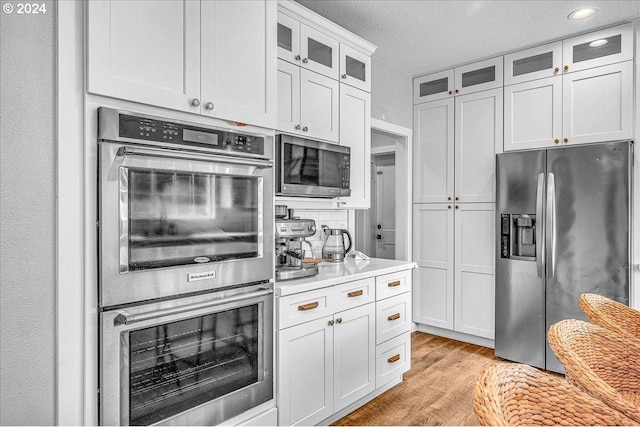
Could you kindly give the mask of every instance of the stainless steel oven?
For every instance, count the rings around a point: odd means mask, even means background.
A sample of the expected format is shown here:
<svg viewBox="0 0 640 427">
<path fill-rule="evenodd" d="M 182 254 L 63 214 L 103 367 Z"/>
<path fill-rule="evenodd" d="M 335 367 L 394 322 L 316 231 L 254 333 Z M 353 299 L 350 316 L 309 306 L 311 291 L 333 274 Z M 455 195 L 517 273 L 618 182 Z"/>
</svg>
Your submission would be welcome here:
<svg viewBox="0 0 640 427">
<path fill-rule="evenodd" d="M 268 280 L 273 277 L 273 137 L 236 132 L 100 107 L 99 114 L 99 218 L 100 306 L 108 307 L 180 295 L 234 285 Z"/>
<path fill-rule="evenodd" d="M 100 425 L 216 425 L 273 398 L 273 283 L 236 288 L 183 298 L 101 312 L 101 358 Z"/>
</svg>

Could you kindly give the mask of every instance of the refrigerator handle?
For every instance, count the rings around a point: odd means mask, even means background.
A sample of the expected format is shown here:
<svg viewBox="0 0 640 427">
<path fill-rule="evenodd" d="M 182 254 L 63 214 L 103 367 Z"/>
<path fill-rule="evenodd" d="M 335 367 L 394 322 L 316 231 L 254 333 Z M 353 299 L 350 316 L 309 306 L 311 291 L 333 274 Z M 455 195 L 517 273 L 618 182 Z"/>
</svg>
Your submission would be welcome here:
<svg viewBox="0 0 640 427">
<path fill-rule="evenodd" d="M 539 173 L 537 179 L 536 208 L 536 234 L 535 238 L 536 244 L 536 260 L 538 277 L 544 277 L 545 255 L 545 245 L 543 241 L 544 231 L 543 198 L 544 200 L 544 173 Z"/>
<path fill-rule="evenodd" d="M 547 278 L 552 278 L 555 276 L 556 240 L 556 222 L 555 189 L 555 178 L 553 173 L 548 173 L 547 186 L 546 215 L 545 214 L 546 231 L 545 229 L 546 237 L 546 246 L 549 253 L 549 263 L 547 271 Z"/>
</svg>

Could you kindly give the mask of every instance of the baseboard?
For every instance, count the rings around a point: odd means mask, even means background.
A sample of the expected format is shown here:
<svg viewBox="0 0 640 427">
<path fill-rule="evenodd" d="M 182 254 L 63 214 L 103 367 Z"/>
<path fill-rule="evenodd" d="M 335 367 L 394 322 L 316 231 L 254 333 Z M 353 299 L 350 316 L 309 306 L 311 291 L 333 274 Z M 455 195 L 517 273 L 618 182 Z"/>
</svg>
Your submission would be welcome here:
<svg viewBox="0 0 640 427">
<path fill-rule="evenodd" d="M 469 343 L 493 349 L 495 348 L 495 344 L 494 340 L 458 332 L 440 328 L 422 324 L 417 324 L 417 331 L 439 336 L 455 340 Z"/>
</svg>

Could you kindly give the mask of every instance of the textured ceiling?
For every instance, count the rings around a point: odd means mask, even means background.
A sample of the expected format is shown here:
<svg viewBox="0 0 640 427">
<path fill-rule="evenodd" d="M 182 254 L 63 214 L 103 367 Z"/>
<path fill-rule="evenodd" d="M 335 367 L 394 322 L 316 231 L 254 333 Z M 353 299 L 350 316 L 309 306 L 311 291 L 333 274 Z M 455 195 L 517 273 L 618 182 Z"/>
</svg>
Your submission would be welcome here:
<svg viewBox="0 0 640 427">
<path fill-rule="evenodd" d="M 559 1 L 496 0 L 492 1 L 470 0 L 462 1 L 408 0 L 295 0 L 301 4 L 378 46 L 375 57 L 412 76 L 426 73 L 540 44 L 624 21 L 629 21 L 640 17 L 640 1 L 577 1 L 571 0 Z M 585 6 L 596 7 L 599 11 L 595 16 L 578 21 L 570 21 L 566 18 L 571 12 Z"/>
</svg>

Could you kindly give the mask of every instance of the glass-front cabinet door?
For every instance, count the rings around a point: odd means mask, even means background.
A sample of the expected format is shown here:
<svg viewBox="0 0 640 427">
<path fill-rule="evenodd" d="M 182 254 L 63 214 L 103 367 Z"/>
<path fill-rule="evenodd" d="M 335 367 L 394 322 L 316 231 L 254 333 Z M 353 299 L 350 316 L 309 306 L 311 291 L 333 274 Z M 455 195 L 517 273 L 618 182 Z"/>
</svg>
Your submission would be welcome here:
<svg viewBox="0 0 640 427">
<path fill-rule="evenodd" d="M 278 26 L 277 34 L 278 56 L 281 59 L 295 64 L 300 65 L 301 61 L 300 50 L 300 22 L 281 12 L 278 12 Z"/>
<path fill-rule="evenodd" d="M 503 57 L 498 57 L 456 68 L 455 71 L 455 86 L 454 93 L 456 96 L 495 88 L 503 86 Z"/>
<path fill-rule="evenodd" d="M 554 76 L 562 73 L 562 42 L 556 42 L 509 54 L 504 57 L 505 70 L 504 81 L 504 86 Z"/>
<path fill-rule="evenodd" d="M 301 34 L 300 44 L 301 50 L 301 66 L 310 70 L 337 80 L 339 75 L 339 63 L 338 58 L 340 45 L 338 41 L 314 29 L 303 24 L 301 24 Z"/>
<path fill-rule="evenodd" d="M 632 23 L 626 24 L 583 35 L 568 39 L 563 41 L 563 72 L 572 72 L 629 60 L 633 59 L 633 27 Z"/>
<path fill-rule="evenodd" d="M 443 99 L 453 95 L 454 77 L 454 69 L 448 70 L 419 77 L 414 78 L 414 104 L 416 104 Z"/>
<path fill-rule="evenodd" d="M 340 81 L 367 92 L 371 92 L 371 60 L 369 56 L 342 43 L 340 45 Z"/>
</svg>

